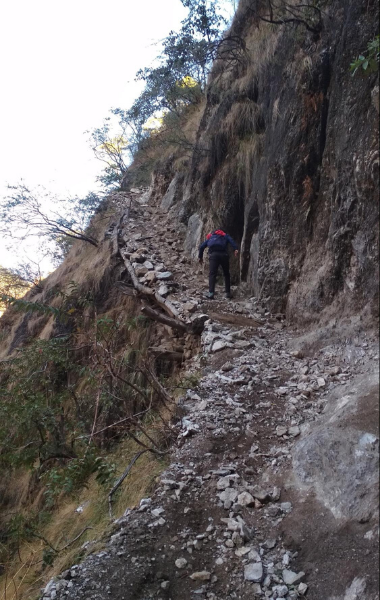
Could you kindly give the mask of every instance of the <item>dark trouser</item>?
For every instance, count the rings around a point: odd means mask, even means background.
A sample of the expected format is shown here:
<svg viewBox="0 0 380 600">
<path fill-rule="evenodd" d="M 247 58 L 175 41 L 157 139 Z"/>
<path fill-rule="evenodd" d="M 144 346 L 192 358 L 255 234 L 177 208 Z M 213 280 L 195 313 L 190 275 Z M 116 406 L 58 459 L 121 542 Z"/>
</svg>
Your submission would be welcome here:
<svg viewBox="0 0 380 600">
<path fill-rule="evenodd" d="M 209 291 L 214 294 L 217 274 L 219 266 L 223 267 L 222 268 L 225 282 L 225 289 L 226 293 L 230 293 L 230 281 L 229 262 L 229 258 L 228 254 L 224 253 L 212 252 L 209 256 Z"/>
</svg>

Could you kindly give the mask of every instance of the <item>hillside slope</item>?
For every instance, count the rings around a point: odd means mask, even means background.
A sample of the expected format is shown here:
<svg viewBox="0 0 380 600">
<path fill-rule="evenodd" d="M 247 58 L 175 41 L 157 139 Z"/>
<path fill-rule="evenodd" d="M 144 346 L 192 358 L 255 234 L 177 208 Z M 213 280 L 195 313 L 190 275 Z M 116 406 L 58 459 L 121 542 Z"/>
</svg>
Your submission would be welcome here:
<svg viewBox="0 0 380 600">
<path fill-rule="evenodd" d="M 270 24 L 262 20 L 264 3 L 257 0 L 241 0 L 228 35 L 241 39 L 245 52 L 235 60 L 217 60 L 212 67 L 204 99 L 182 113 L 187 147 L 163 144 L 159 133 L 154 133 L 150 157 L 140 153 L 126 174 L 121 190 L 109 195 L 90 223 L 99 246 L 75 242 L 61 266 L 42 283 L 0 318 L 0 544 L 0 600 L 80 600 L 140 600 L 241 599 L 378 600 L 378 227 L 378 134 L 379 90 L 377 73 L 351 75 L 350 64 L 377 34 L 378 4 L 373 0 L 319 1 L 300 24 Z M 240 243 L 240 258 L 231 257 L 233 301 L 221 300 L 219 281 L 215 301 L 206 301 L 207 271 L 196 263 L 197 248 L 206 233 L 221 226 Z M 152 178 L 149 188 L 138 187 L 135 181 L 144 181 L 148 172 Z M 125 474 L 118 491 L 109 498 L 114 483 Z"/>
<path fill-rule="evenodd" d="M 234 300 L 204 301 L 205 275 L 183 257 L 181 245 L 167 235 L 175 223 L 152 205 L 131 224 L 124 220 L 121 235 L 121 255 L 132 251 L 136 235 L 146 237 L 144 253 L 156 271 L 140 272 L 140 282 L 157 272 L 157 261 L 169 266 L 170 301 L 180 315 L 193 314 L 190 320 L 206 318 L 201 351 L 186 363 L 187 373 L 200 373 L 199 384 L 179 400 L 179 414 L 171 420 L 178 437 L 172 449 L 170 466 L 161 476 L 151 495 L 113 522 L 112 534 L 103 550 L 94 554 L 47 584 L 42 598 L 82 600 L 168 598 L 187 600 L 196 596 L 224 600 L 235 598 L 301 598 L 307 593 L 309 600 L 373 600 L 377 599 L 378 430 L 375 422 L 378 379 L 376 339 L 369 337 L 355 344 L 335 343 L 315 352 L 302 347 L 289 326 L 270 315 L 263 304 L 236 291 Z"/>
</svg>

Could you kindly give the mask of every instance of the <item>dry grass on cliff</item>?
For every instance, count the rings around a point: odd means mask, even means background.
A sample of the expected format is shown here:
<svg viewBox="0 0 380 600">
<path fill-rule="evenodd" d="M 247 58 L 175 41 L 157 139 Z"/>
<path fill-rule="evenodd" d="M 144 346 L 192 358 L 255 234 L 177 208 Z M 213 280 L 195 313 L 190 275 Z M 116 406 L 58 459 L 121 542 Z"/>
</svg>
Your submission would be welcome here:
<svg viewBox="0 0 380 600">
<path fill-rule="evenodd" d="M 41 540 L 36 538 L 22 544 L 17 555 L 7 565 L 7 576 L 0 577 L 0 600 L 29 600 L 38 596 L 40 590 L 50 579 L 77 562 L 87 552 L 99 550 L 104 546 L 103 535 L 111 529 L 108 513 L 108 488 L 101 488 L 93 476 L 88 483 L 88 487 L 84 489 L 75 497 L 61 499 L 46 525 L 38 532 L 56 548 L 61 548 L 75 538 L 87 527 L 91 527 L 73 544 L 56 556 L 53 565 L 42 568 L 41 556 L 46 544 Z M 147 452 L 138 461 L 128 476 L 115 499 L 113 506 L 113 518 L 120 518 L 126 509 L 138 505 L 142 497 L 149 496 L 157 478 L 167 465 L 165 459 L 160 459 Z M 132 441 L 126 441 L 120 445 L 115 453 L 111 456 L 120 475 L 140 448 Z M 28 481 L 24 480 L 25 492 L 28 486 Z M 83 548 L 84 543 L 88 546 Z"/>
</svg>

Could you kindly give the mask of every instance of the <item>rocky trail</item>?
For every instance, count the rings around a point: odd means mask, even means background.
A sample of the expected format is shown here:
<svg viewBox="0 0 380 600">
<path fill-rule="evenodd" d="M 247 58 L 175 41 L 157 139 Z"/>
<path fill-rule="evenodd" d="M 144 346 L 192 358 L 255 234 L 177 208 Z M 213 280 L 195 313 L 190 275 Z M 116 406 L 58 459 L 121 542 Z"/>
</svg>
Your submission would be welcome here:
<svg viewBox="0 0 380 600">
<path fill-rule="evenodd" d="M 168 213 L 146 202 L 147 193 L 137 192 L 118 196 L 122 211 L 131 202 L 128 217 L 120 220 L 117 232 L 118 246 L 131 263 L 141 284 L 155 289 L 176 308 L 177 318 L 188 324 L 197 320 L 205 324 L 201 337 L 167 328 L 167 335 L 153 342 L 152 352 L 183 360 L 187 375 L 197 377 L 199 384 L 180 399 L 174 424 L 178 436 L 171 453 L 170 465 L 161 477 L 152 495 L 113 523 L 113 533 L 102 551 L 92 554 L 48 584 L 42 594 L 43 600 L 142 600 L 247 599 L 294 600 L 305 597 L 311 600 L 361 600 L 378 598 L 376 577 L 378 528 L 373 509 L 376 504 L 376 460 L 378 437 L 373 411 L 378 353 L 374 340 L 367 339 L 331 344 L 320 349 L 302 344 L 281 315 L 270 315 L 263 302 L 245 296 L 242 290 L 233 288 L 233 300 L 226 300 L 219 285 L 215 301 L 206 301 L 207 277 L 197 263 L 182 252 L 186 232 Z M 344 421 L 353 424 L 342 432 L 340 426 Z M 128 286 L 128 271 L 121 277 Z"/>
</svg>

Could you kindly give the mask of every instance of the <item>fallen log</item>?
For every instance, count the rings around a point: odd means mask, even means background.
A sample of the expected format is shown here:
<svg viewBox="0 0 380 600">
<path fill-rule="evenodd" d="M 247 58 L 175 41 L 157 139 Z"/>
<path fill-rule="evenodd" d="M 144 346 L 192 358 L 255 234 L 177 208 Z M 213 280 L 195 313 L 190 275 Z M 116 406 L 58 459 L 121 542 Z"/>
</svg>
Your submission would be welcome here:
<svg viewBox="0 0 380 600">
<path fill-rule="evenodd" d="M 172 318 L 158 312 L 148 306 L 144 306 L 141 310 L 142 313 L 148 317 L 161 323 L 168 325 L 173 328 L 179 330 L 183 332 L 187 332 L 189 330 L 187 325 L 183 322 L 177 319 Z"/>
<path fill-rule="evenodd" d="M 111 258 L 115 257 L 118 253 L 119 246 L 118 245 L 118 239 L 121 226 L 123 221 L 126 216 L 126 212 L 122 212 L 119 216 L 118 220 L 114 226 L 111 237 L 111 243 L 112 247 L 111 254 Z"/>
<path fill-rule="evenodd" d="M 136 290 L 141 294 L 153 298 L 172 318 L 177 318 L 179 322 L 183 322 L 179 318 L 178 312 L 172 303 L 156 292 L 147 286 L 141 284 L 138 279 L 131 263 L 125 256 L 122 249 L 120 249 L 120 254 L 129 273 L 133 284 Z"/>
<path fill-rule="evenodd" d="M 174 362 L 181 362 L 184 360 L 184 356 L 183 352 L 179 352 L 158 347 L 149 347 L 147 350 L 157 358 Z"/>
</svg>

